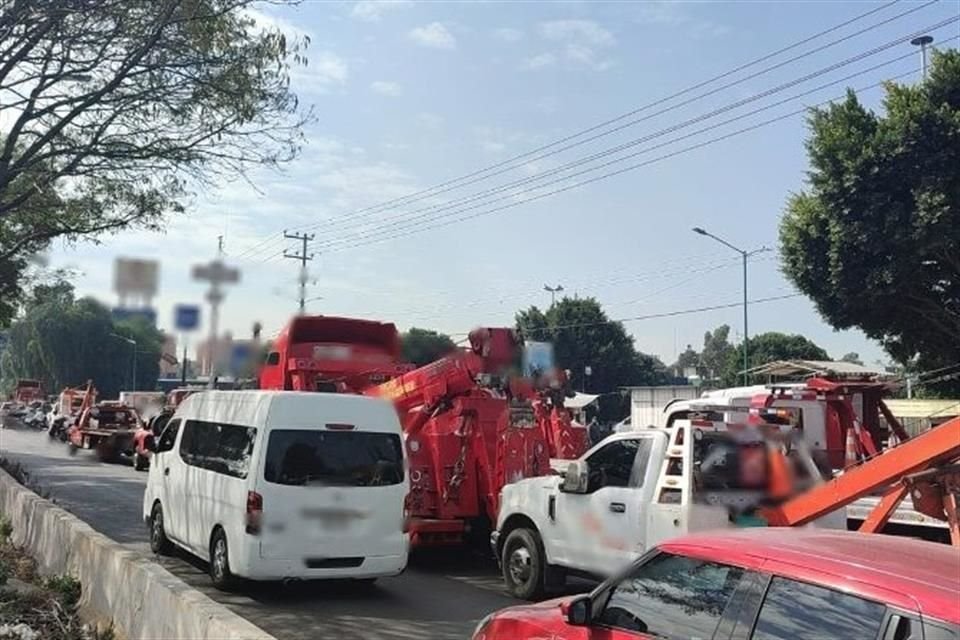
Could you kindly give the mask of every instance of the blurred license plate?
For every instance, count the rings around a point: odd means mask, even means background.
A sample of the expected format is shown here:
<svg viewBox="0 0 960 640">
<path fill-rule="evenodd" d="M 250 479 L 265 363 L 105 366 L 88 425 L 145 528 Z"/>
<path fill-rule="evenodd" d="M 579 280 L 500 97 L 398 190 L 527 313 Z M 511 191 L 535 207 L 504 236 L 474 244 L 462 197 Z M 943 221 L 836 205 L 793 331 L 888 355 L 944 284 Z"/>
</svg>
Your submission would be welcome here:
<svg viewBox="0 0 960 640">
<path fill-rule="evenodd" d="M 302 510 L 302 515 L 307 519 L 311 519 L 319 521 L 322 527 L 341 529 L 347 526 L 352 520 L 356 519 L 360 516 L 354 511 L 346 509 L 315 508 Z"/>
</svg>

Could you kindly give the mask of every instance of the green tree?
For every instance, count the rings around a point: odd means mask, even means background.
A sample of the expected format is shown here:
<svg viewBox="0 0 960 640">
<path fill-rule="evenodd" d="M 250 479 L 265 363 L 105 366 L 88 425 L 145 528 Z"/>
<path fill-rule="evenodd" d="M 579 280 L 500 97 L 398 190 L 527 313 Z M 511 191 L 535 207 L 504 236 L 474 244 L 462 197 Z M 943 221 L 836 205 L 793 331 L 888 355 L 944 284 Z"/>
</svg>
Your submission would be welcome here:
<svg viewBox="0 0 960 640">
<path fill-rule="evenodd" d="M 722 325 L 711 331 L 707 331 L 704 336 L 704 343 L 701 355 L 701 374 L 707 380 L 715 380 L 722 375 L 732 354 L 735 353 L 735 348 L 729 341 L 730 326 Z"/>
<path fill-rule="evenodd" d="M 456 349 L 456 345 L 448 335 L 431 330 L 413 327 L 401 335 L 402 355 L 404 361 L 414 364 L 419 367 L 435 361 Z"/>
<path fill-rule="evenodd" d="M 553 342 L 557 366 L 571 371 L 571 383 L 575 389 L 596 392 L 613 392 L 622 386 L 662 384 L 667 378 L 666 366 L 654 356 L 638 352 L 621 322 L 610 321 L 598 302 L 592 298 L 573 299 L 564 298 L 544 312 L 535 306 L 517 313 L 516 326 L 525 339 Z M 586 377 L 587 366 L 592 373 Z"/>
<path fill-rule="evenodd" d="M 29 296 L 24 315 L 11 325 L 7 347 L 0 358 L 0 376 L 3 388 L 8 389 L 20 378 L 35 378 L 41 380 L 47 392 L 56 392 L 65 386 L 79 386 L 91 378 L 104 398 L 116 397 L 119 391 L 130 389 L 132 382 L 133 346 L 115 335 L 137 341 L 137 389 L 154 389 L 158 375 L 160 350 L 162 339 L 157 329 L 141 321 L 114 323 L 107 308 L 90 298 L 75 300 L 72 288 L 61 283 L 36 287 Z"/>
<path fill-rule="evenodd" d="M 840 359 L 840 361 L 859 365 L 864 365 L 858 353 L 854 352 L 850 352 L 843 355 Z"/>
<path fill-rule="evenodd" d="M 11 0 L 0 3 L 0 108 L 9 121 L 0 137 L 0 272 L 6 292 L 15 293 L 23 258 L 43 249 L 53 238 L 79 239 L 132 226 L 157 227 L 166 214 L 182 211 L 191 189 L 225 178 L 245 177 L 253 166 L 275 166 L 295 158 L 302 143 L 302 125 L 313 116 L 300 108 L 289 84 L 291 66 L 304 63 L 305 40 L 289 40 L 281 31 L 258 23 L 249 9 L 255 0 Z"/>
<path fill-rule="evenodd" d="M 766 332 L 752 337 L 747 341 L 748 351 L 748 360 L 751 368 L 775 361 L 782 360 L 830 360 L 826 351 L 808 339 L 802 336 L 773 332 Z M 743 366 L 743 348 L 742 343 L 728 355 L 728 360 L 723 370 L 722 381 L 723 386 L 735 386 L 742 380 L 741 373 Z"/>
<path fill-rule="evenodd" d="M 883 117 L 866 109 L 851 91 L 843 102 L 812 111 L 809 119 L 810 135 L 806 145 L 810 167 L 806 189 L 789 197 L 779 231 L 784 274 L 813 300 L 822 316 L 836 329 L 857 328 L 880 342 L 900 364 L 918 360 L 921 368 L 931 369 L 960 361 L 960 149 L 960 53 L 954 49 L 934 53 L 927 80 L 910 86 L 887 83 Z"/>
<path fill-rule="evenodd" d="M 694 368 L 698 370 L 698 374 L 701 367 L 701 357 L 699 353 L 691 347 L 693 345 L 687 345 L 686 350 L 679 355 L 676 362 L 673 366 L 672 369 L 676 370 L 677 374 L 682 376 L 684 371 L 689 368 Z"/>
</svg>

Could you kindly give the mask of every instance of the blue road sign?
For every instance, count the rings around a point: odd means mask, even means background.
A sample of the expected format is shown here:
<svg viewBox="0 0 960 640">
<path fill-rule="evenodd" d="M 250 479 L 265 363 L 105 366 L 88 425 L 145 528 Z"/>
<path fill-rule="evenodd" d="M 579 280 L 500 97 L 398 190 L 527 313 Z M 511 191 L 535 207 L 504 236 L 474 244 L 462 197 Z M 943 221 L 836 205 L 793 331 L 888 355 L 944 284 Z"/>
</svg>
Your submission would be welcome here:
<svg viewBox="0 0 960 640">
<path fill-rule="evenodd" d="M 175 318 L 174 324 L 176 329 L 180 331 L 191 331 L 196 329 L 199 325 L 200 313 L 200 308 L 196 305 L 181 305 L 176 306 L 174 312 Z"/>
<path fill-rule="evenodd" d="M 156 326 L 156 311 L 151 308 L 134 308 L 114 307 L 111 311 L 111 315 L 114 321 L 125 321 L 139 318 L 144 320 L 152 326 Z"/>
</svg>

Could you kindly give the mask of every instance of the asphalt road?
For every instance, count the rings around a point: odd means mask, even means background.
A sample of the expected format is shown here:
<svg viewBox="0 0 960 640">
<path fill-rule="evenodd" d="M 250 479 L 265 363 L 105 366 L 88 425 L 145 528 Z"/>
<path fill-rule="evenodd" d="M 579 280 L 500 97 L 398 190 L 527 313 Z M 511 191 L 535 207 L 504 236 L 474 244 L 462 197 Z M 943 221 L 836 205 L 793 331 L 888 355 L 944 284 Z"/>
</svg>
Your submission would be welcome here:
<svg viewBox="0 0 960 640">
<path fill-rule="evenodd" d="M 404 575 L 379 580 L 374 588 L 359 588 L 337 582 L 317 582 L 287 587 L 277 583 L 249 584 L 235 593 L 225 594 L 211 588 L 203 563 L 184 554 L 156 559 L 170 572 L 278 638 L 322 638 L 388 640 L 407 638 L 443 640 L 468 637 L 477 622 L 488 613 L 518 602 L 504 594 L 494 561 L 481 554 L 461 551 L 424 552 L 414 557 Z M 147 531 L 141 520 L 141 506 L 146 474 L 124 465 L 99 463 L 91 452 L 82 451 L 71 457 L 64 443 L 50 441 L 43 431 L 4 429 L 0 431 L 0 455 L 23 464 L 36 482 L 59 504 L 117 542 L 150 556 Z"/>
</svg>

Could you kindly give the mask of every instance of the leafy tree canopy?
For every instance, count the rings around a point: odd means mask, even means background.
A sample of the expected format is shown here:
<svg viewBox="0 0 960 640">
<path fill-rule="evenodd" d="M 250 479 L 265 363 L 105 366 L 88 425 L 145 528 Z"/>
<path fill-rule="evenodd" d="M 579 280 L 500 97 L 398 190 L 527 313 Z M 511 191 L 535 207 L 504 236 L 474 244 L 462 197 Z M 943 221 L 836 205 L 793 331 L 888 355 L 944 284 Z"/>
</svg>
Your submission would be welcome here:
<svg viewBox="0 0 960 640">
<path fill-rule="evenodd" d="M 682 375 L 684 370 L 690 368 L 700 369 L 700 354 L 692 348 L 692 345 L 687 345 L 685 351 L 678 355 L 677 361 L 674 365 L 673 368 L 677 370 L 678 375 Z"/>
<path fill-rule="evenodd" d="M 598 302 L 592 298 L 573 299 L 564 298 L 544 312 L 535 306 L 517 313 L 516 326 L 525 339 L 552 342 L 557 366 L 571 371 L 571 383 L 575 389 L 596 392 L 612 392 L 623 386 L 659 384 L 667 380 L 666 368 L 658 358 L 638 352 L 622 323 L 610 321 Z M 586 377 L 587 366 L 592 373 Z"/>
<path fill-rule="evenodd" d="M 879 342 L 901 363 L 917 360 L 922 370 L 960 362 L 960 114 L 960 53 L 955 49 L 934 53 L 927 80 L 913 85 L 887 84 L 884 103 L 885 115 L 880 116 L 866 109 L 851 91 L 843 102 L 811 112 L 807 145 L 809 165 L 807 189 L 790 197 L 779 230 L 784 273 L 798 288 L 811 298 L 824 318 L 836 329 L 856 327 Z"/>
<path fill-rule="evenodd" d="M 289 41 L 281 31 L 258 24 L 249 9 L 254 0 L 6 0 L 0 4 L 0 114 L 9 125 L 0 137 L 0 299 L 8 303 L 16 293 L 24 257 L 44 249 L 52 238 L 79 239 L 134 225 L 157 227 L 166 214 L 183 211 L 190 188 L 244 175 L 254 166 L 274 166 L 292 159 L 300 151 L 302 126 L 312 115 L 301 110 L 289 84 L 291 66 L 304 62 L 305 41 Z"/>
<path fill-rule="evenodd" d="M 456 349 L 456 345 L 448 335 L 431 330 L 413 327 L 401 335 L 403 361 L 412 363 L 419 367 L 431 363 Z"/>
<path fill-rule="evenodd" d="M 106 308 L 91 298 L 75 299 L 72 286 L 63 281 L 52 284 L 36 286 L 30 294 L 23 316 L 11 325 L 8 344 L 0 359 L 0 377 L 4 389 L 10 389 L 18 378 L 40 379 L 48 392 L 54 393 L 66 386 L 79 386 L 91 378 L 104 398 L 116 397 L 120 390 L 132 390 L 134 347 L 122 338 L 136 340 L 136 370 L 137 388 L 152 390 L 158 377 L 162 335 L 156 328 L 142 321 L 114 322 Z"/>
<path fill-rule="evenodd" d="M 805 337 L 798 335 L 793 335 L 776 332 L 765 332 L 752 337 L 747 341 L 748 353 L 748 361 L 751 368 L 770 362 L 780 360 L 830 360 L 826 351 Z M 722 377 L 723 386 L 734 386 L 742 382 L 741 372 L 743 368 L 743 353 L 741 344 L 730 353 Z"/>
<path fill-rule="evenodd" d="M 735 347 L 729 342 L 730 326 L 722 325 L 711 331 L 707 331 L 704 336 L 704 343 L 701 355 L 701 375 L 708 380 L 718 379 L 723 373 L 732 355 L 735 351 Z"/>
<path fill-rule="evenodd" d="M 864 364 L 860 357 L 858 353 L 854 352 L 850 352 L 843 355 L 840 359 L 841 361 L 853 364 L 862 365 Z"/>
</svg>

